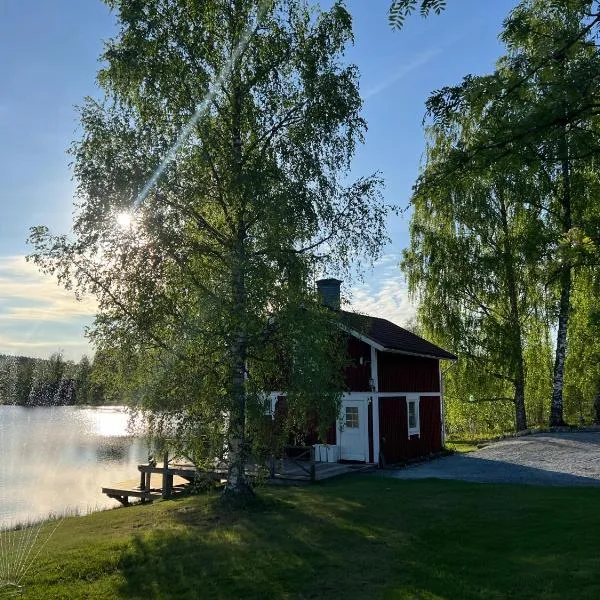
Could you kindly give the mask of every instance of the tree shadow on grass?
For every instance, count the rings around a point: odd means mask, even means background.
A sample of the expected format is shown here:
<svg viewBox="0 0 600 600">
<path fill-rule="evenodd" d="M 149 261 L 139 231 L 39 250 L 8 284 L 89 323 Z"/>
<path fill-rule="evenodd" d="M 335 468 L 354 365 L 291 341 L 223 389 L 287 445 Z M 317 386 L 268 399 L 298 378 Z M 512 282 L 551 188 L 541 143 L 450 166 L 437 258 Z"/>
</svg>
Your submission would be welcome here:
<svg viewBox="0 0 600 600">
<path fill-rule="evenodd" d="M 343 518 L 328 519 L 312 510 L 310 515 L 280 500 L 268 499 L 250 509 L 224 513 L 218 503 L 208 512 L 190 507 L 176 510 L 173 514 L 178 525 L 171 530 L 163 529 L 147 536 L 137 536 L 121 561 L 121 569 L 127 580 L 121 591 L 123 598 L 223 598 L 337 598 L 348 588 L 348 557 L 364 563 L 364 544 L 369 530 L 378 536 L 382 534 L 374 527 L 363 530 L 352 523 L 345 523 Z M 374 589 L 381 586 L 375 563 L 373 569 L 350 587 L 351 597 L 363 597 L 357 590 Z M 337 504 L 339 514 L 343 514 L 346 500 L 340 498 Z M 341 540 L 346 548 L 340 552 Z"/>
<path fill-rule="evenodd" d="M 340 599 L 385 598 L 450 598 L 477 599 L 500 598 L 536 590 L 543 593 L 540 582 L 550 589 L 559 583 L 578 587 L 563 570 L 570 560 L 581 567 L 589 554 L 585 546 L 596 541 L 584 539 L 586 531 L 578 531 L 581 556 L 572 556 L 565 544 L 586 509 L 589 490 L 578 491 L 586 502 L 578 503 L 570 529 L 554 522 L 548 517 L 563 506 L 565 490 L 546 491 L 539 488 L 516 488 L 509 486 L 475 486 L 454 482 L 402 482 L 381 478 L 349 476 L 343 481 L 302 488 L 260 492 L 262 501 L 247 510 L 223 511 L 216 502 L 196 501 L 174 502 L 168 523 L 151 532 L 136 536 L 119 564 L 125 578 L 119 596 L 127 599 L 238 598 Z M 545 504 L 546 515 L 540 515 L 541 493 L 558 496 Z"/>
</svg>

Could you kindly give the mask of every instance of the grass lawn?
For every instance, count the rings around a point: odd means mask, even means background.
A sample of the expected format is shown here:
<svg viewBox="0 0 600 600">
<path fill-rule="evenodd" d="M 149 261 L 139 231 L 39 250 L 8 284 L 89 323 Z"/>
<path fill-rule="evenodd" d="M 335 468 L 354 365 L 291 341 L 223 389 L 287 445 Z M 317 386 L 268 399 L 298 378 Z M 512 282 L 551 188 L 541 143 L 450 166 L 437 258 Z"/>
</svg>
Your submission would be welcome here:
<svg viewBox="0 0 600 600">
<path fill-rule="evenodd" d="M 472 452 L 478 450 L 478 441 L 474 440 L 466 440 L 460 439 L 458 440 L 450 439 L 445 441 L 445 448 L 452 451 L 460 453 L 465 453 Z"/>
<path fill-rule="evenodd" d="M 417 599 L 576 598 L 600 598 L 600 490 L 594 489 L 471 484 L 446 481 L 399 481 L 376 476 L 353 475 L 307 487 L 272 487 L 260 489 L 256 507 L 226 513 L 213 495 L 197 496 L 66 519 L 50 539 L 24 582 L 24 598 L 49 599 L 59 598 L 188 599 L 205 598 L 374 599 L 413 598 Z"/>
</svg>

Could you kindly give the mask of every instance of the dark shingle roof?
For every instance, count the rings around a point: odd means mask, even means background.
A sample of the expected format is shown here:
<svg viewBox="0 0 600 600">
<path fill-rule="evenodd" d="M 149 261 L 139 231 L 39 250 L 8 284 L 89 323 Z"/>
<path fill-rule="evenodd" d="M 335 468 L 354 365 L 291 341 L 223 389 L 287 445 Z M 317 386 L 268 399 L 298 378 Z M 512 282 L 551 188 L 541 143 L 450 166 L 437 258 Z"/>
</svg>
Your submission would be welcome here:
<svg viewBox="0 0 600 600">
<path fill-rule="evenodd" d="M 341 321 L 344 326 L 368 338 L 388 350 L 426 356 L 434 358 L 456 360 L 456 356 L 401 327 L 385 319 L 340 310 Z"/>
</svg>

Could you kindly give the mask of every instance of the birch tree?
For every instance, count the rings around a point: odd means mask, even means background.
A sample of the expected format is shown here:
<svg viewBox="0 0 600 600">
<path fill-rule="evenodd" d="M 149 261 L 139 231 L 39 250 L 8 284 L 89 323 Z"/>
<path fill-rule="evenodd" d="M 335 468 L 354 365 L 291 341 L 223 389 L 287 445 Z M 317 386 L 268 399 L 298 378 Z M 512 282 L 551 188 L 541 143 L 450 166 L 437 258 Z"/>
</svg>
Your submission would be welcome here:
<svg viewBox="0 0 600 600">
<path fill-rule="evenodd" d="M 598 174 L 598 104 L 600 62 L 592 31 L 600 16 L 591 12 L 594 3 L 544 1 L 533 0 L 521 2 L 507 18 L 501 37 L 507 48 L 507 54 L 498 61 L 498 67 L 492 75 L 480 77 L 467 76 L 461 85 L 441 90 L 430 98 L 428 106 L 435 127 L 446 130 L 448 137 L 443 163 L 438 163 L 435 176 L 442 186 L 456 177 L 481 176 L 488 172 L 499 173 L 509 182 L 523 181 L 524 174 L 528 176 L 529 182 L 520 188 L 518 202 L 539 212 L 541 227 L 531 231 L 533 245 L 538 247 L 536 277 L 528 281 L 532 290 L 542 285 L 548 293 L 546 307 L 556 326 L 556 338 L 552 398 L 549 419 L 551 425 L 563 425 L 563 394 L 568 324 L 571 307 L 571 287 L 574 270 L 589 262 L 598 239 L 597 221 L 592 210 Z M 537 233 L 546 229 L 543 247 L 538 244 Z M 465 119 L 472 119 L 476 119 L 464 136 Z"/>
<path fill-rule="evenodd" d="M 414 210 L 410 227 L 410 247 L 404 254 L 403 267 L 408 274 L 409 289 L 419 302 L 418 315 L 427 332 L 460 356 L 459 369 L 472 388 L 459 390 L 463 401 L 474 403 L 514 402 L 516 430 L 527 429 L 525 390 L 526 386 L 524 348 L 529 328 L 535 325 L 531 309 L 540 298 L 534 282 L 539 279 L 536 270 L 545 225 L 538 211 L 520 200 L 530 180 L 526 174 L 520 178 L 508 178 L 501 170 L 487 169 L 478 173 L 461 174 L 440 183 L 435 181 L 437 165 L 447 159 L 448 138 L 446 129 L 440 128 L 428 154 L 428 165 L 420 179 L 412 200 Z M 475 126 L 473 114 L 468 114 L 463 132 Z"/>
<path fill-rule="evenodd" d="M 365 132 L 356 67 L 343 63 L 344 50 L 352 41 L 352 19 L 341 1 L 326 12 L 310 6 L 303 0 L 148 0 L 107 0 L 121 25 L 117 37 L 107 43 L 98 80 L 104 94 L 103 100 L 87 99 L 80 110 L 82 136 L 71 148 L 79 196 L 73 224 L 74 239 L 51 236 L 43 226 L 32 230 L 33 261 L 79 293 L 94 294 L 100 309 L 90 334 L 113 381 L 120 382 L 136 404 L 150 410 L 155 426 L 168 424 L 199 461 L 221 454 L 228 461 L 228 494 L 248 492 L 245 470 L 250 450 L 249 419 L 264 420 L 265 365 L 276 364 L 266 342 L 270 317 L 297 347 L 311 343 L 317 357 L 330 335 L 303 337 L 296 305 L 327 328 L 329 320 L 321 319 L 310 281 L 324 269 L 348 270 L 354 259 L 372 261 L 385 243 L 384 218 L 387 210 L 379 197 L 380 181 L 376 175 L 350 181 L 350 161 Z M 306 394 L 297 394 L 329 413 L 339 394 L 329 385 L 320 396 L 308 385 Z"/>
</svg>

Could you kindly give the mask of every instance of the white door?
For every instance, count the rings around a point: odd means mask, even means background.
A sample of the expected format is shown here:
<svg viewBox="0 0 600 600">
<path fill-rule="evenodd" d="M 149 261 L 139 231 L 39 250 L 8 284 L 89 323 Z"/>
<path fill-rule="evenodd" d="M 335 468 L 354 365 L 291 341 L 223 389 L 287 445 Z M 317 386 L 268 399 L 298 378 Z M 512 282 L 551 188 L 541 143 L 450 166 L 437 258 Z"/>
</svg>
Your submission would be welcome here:
<svg viewBox="0 0 600 600">
<path fill-rule="evenodd" d="M 342 409 L 340 427 L 340 451 L 342 460 L 365 461 L 366 433 L 366 420 L 365 401 L 360 401 L 344 400 L 342 403 Z"/>
</svg>

